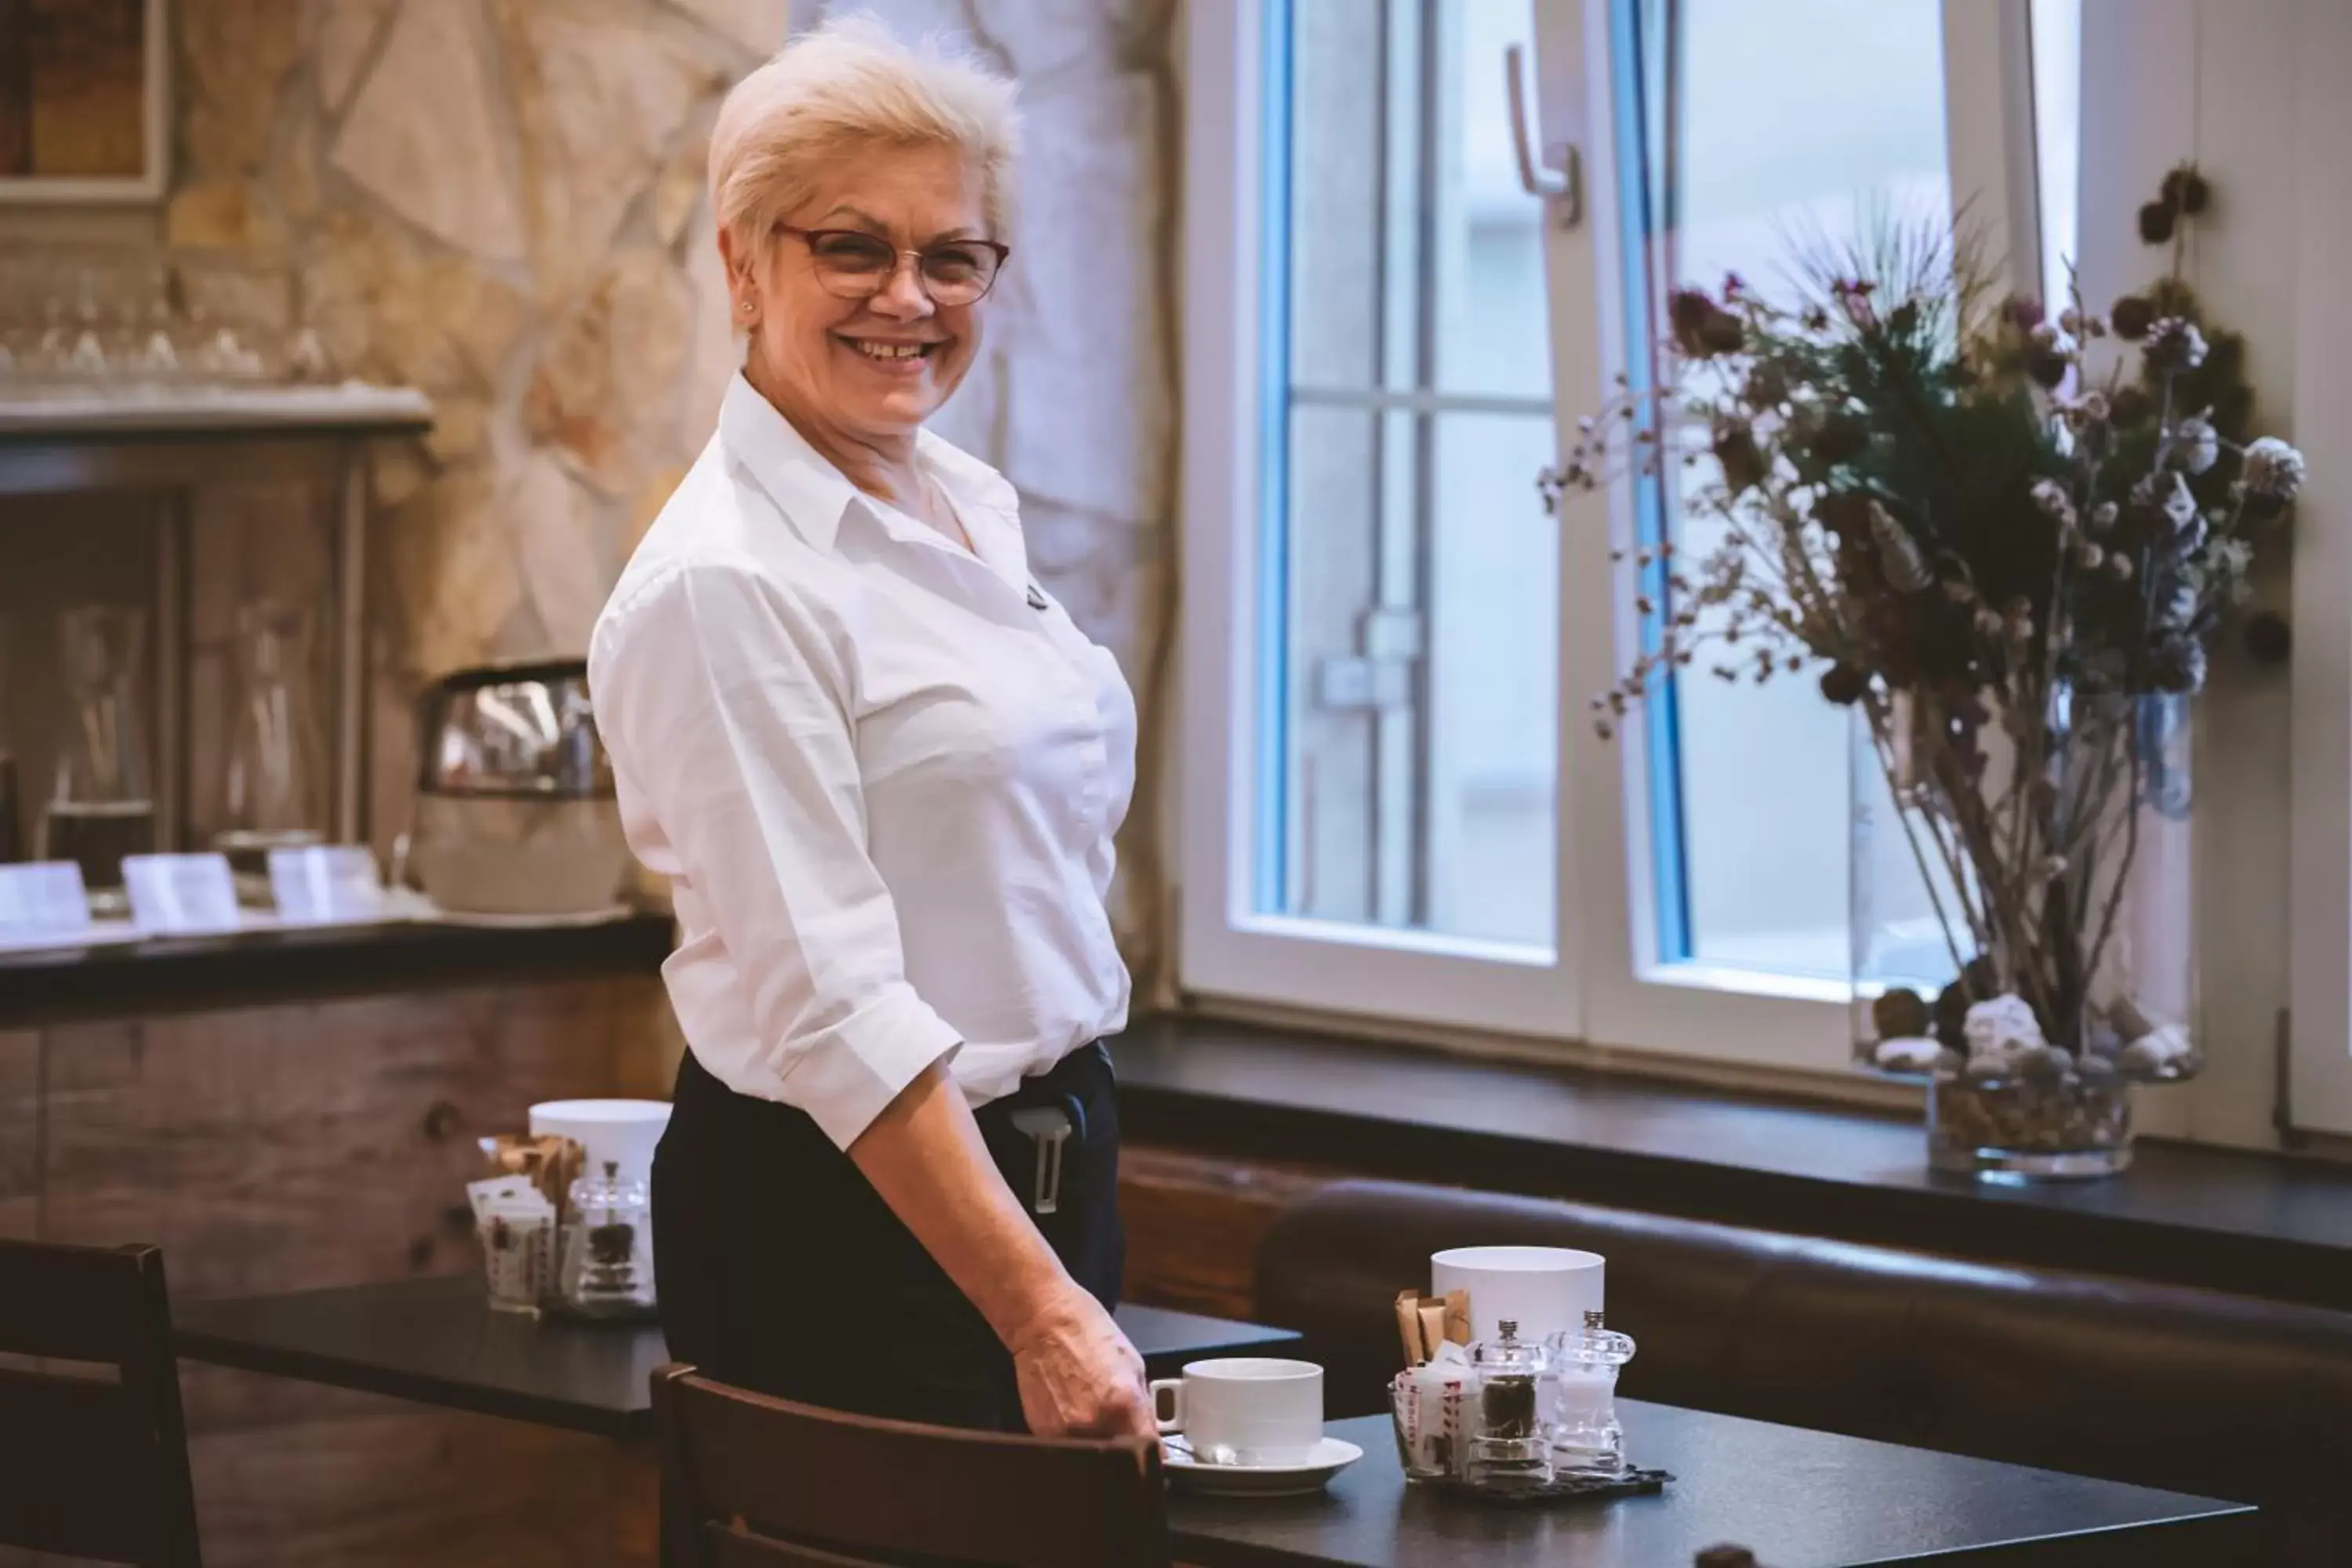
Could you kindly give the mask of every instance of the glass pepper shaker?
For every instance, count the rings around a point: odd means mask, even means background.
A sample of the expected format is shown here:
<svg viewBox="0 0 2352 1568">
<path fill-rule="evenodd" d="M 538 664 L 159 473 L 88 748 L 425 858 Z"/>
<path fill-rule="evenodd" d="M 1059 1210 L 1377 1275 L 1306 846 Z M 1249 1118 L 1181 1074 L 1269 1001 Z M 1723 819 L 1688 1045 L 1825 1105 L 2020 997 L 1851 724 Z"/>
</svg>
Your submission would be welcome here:
<svg viewBox="0 0 2352 1568">
<path fill-rule="evenodd" d="M 1622 1433 L 1614 1408 L 1613 1395 L 1618 1372 L 1634 1355 L 1635 1344 L 1629 1336 L 1605 1328 L 1601 1311 L 1589 1310 L 1582 1329 L 1554 1335 L 1550 1347 L 1555 1393 L 1549 1440 L 1555 1466 L 1562 1473 L 1616 1477 L 1625 1470 Z"/>
<path fill-rule="evenodd" d="M 1471 1352 L 1475 1414 L 1467 1450 L 1466 1478 L 1472 1485 L 1503 1489 L 1541 1486 L 1554 1479 L 1550 1447 L 1539 1415 L 1539 1388 L 1546 1379 L 1549 1360 L 1544 1346 L 1520 1341 L 1515 1321 L 1502 1321 L 1496 1339 L 1482 1342 Z"/>
<path fill-rule="evenodd" d="M 644 1180 L 621 1174 L 617 1162 L 605 1162 L 599 1171 L 582 1174 L 570 1186 L 557 1298 L 562 1310 L 575 1316 L 604 1319 L 644 1319 L 653 1317 L 656 1305 L 649 1221 L 649 1192 Z"/>
</svg>

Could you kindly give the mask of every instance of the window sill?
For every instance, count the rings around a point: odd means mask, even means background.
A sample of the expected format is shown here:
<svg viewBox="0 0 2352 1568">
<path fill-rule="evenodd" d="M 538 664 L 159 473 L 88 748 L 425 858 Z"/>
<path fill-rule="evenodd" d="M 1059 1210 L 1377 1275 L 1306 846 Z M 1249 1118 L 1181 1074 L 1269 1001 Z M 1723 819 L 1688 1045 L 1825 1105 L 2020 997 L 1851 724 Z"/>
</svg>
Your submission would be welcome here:
<svg viewBox="0 0 2352 1568">
<path fill-rule="evenodd" d="M 1673 1084 L 1558 1066 L 1486 1060 L 1325 1032 L 1163 1014 L 1139 1021 L 1115 1041 L 1124 1129 L 1132 1140 L 1241 1158 L 1308 1163 L 1366 1174 L 1538 1194 L 2000 1262 L 2095 1271 L 2352 1310 L 2352 1170 L 2284 1157 L 2143 1140 L 2132 1172 L 2107 1183 L 2008 1188 L 1927 1172 L 1916 1117 Z"/>
</svg>

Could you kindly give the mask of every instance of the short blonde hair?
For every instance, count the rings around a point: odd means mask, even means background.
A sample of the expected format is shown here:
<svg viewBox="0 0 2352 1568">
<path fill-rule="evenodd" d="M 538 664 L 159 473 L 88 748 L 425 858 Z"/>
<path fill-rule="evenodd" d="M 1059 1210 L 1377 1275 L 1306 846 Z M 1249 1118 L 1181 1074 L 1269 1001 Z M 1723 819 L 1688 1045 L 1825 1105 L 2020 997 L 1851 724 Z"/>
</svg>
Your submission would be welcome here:
<svg viewBox="0 0 2352 1568">
<path fill-rule="evenodd" d="M 999 239 L 1010 230 L 1020 123 L 1015 86 L 946 39 L 932 37 L 910 47 L 873 17 L 860 15 L 830 20 L 786 46 L 732 89 L 720 108 L 710 140 L 709 175 L 715 219 L 744 256 L 760 254 L 772 225 L 807 197 L 829 163 L 865 145 L 955 148 L 980 177 L 983 219 Z"/>
</svg>

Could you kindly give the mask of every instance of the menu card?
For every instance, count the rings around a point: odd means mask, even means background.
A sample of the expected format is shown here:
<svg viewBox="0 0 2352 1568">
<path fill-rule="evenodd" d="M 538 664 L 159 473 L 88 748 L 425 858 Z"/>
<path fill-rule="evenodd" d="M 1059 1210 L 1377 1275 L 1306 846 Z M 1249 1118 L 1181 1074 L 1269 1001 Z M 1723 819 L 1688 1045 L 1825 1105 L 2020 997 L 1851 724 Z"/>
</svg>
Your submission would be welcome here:
<svg viewBox="0 0 2352 1568">
<path fill-rule="evenodd" d="M 72 939 L 89 931 L 90 921 L 86 891 L 79 865 L 68 860 L 0 865 L 0 945 L 42 945 Z"/>
<path fill-rule="evenodd" d="M 153 935 L 203 934 L 236 931 L 241 922 L 229 867 L 225 857 L 218 853 L 133 855 L 123 858 L 122 868 L 134 925 L 144 933 Z"/>
<path fill-rule="evenodd" d="M 373 855 L 366 846 L 341 845 L 276 848 L 268 853 L 268 874 L 278 918 L 289 925 L 369 921 L 385 918 L 387 903 Z"/>
</svg>

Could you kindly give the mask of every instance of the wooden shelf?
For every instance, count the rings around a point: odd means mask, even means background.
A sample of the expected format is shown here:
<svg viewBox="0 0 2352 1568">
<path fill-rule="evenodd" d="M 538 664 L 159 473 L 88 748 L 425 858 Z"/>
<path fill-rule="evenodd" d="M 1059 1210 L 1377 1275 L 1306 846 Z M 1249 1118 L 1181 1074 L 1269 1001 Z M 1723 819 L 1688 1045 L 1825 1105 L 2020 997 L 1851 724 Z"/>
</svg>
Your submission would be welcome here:
<svg viewBox="0 0 2352 1568">
<path fill-rule="evenodd" d="M 0 953 L 0 1030 L 78 1017 L 129 1016 L 371 992 L 390 992 L 491 981 L 520 981 L 562 974 L 656 973 L 675 942 L 673 922 L 667 914 L 642 912 L 594 924 L 483 927 L 435 921 L 337 927 L 290 928 L 72 949 L 43 949 Z"/>
<path fill-rule="evenodd" d="M 417 389 L 351 383 L 336 386 L 204 387 L 128 390 L 120 394 L 72 392 L 51 396 L 12 398 L 0 395 L 0 447 L 200 437 L 238 441 L 294 437 L 345 437 L 421 434 L 432 426 L 434 411 L 430 398 Z"/>
</svg>

